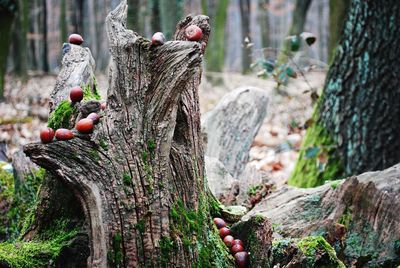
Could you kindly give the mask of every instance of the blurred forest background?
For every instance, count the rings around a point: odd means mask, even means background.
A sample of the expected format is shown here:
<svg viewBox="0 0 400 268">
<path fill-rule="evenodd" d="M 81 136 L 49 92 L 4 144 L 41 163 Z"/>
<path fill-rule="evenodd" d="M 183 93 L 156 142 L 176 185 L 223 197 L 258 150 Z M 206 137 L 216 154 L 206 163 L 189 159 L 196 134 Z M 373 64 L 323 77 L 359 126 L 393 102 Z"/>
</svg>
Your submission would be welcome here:
<svg viewBox="0 0 400 268">
<path fill-rule="evenodd" d="M 268 57 L 277 57 L 277 52 L 288 35 L 297 34 L 306 31 L 316 35 L 318 42 L 307 52 L 310 57 L 323 62 L 327 62 L 341 29 L 345 7 L 349 1 L 339 0 L 205 0 L 129 0 L 129 27 L 149 39 L 154 32 L 161 31 L 170 39 L 178 21 L 188 14 L 207 14 L 210 18 L 213 29 L 206 55 L 206 70 L 216 72 L 226 71 L 235 72 L 249 72 L 251 63 L 264 55 L 262 48 L 270 48 Z M 1 26 L 0 73 L 6 70 L 25 79 L 28 73 L 57 72 L 60 65 L 61 49 L 69 34 L 78 33 L 84 37 L 85 41 L 84 45 L 90 48 L 96 61 L 98 71 L 106 71 L 109 58 L 107 38 L 104 26 L 106 15 L 120 2 L 116 0 L 0 0 Z M 7 31 L 11 32 L 10 39 L 7 38 Z M 0 89 L 4 86 L 1 80 Z"/>
</svg>

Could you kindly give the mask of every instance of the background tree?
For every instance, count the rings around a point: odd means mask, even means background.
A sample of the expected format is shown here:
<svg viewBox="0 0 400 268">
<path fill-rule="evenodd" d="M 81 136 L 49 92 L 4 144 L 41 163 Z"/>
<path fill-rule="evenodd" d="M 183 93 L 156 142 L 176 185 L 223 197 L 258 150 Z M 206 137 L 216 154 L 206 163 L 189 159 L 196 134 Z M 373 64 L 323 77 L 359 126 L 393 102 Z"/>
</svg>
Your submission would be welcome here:
<svg viewBox="0 0 400 268">
<path fill-rule="evenodd" d="M 241 20 L 242 38 L 242 73 L 246 74 L 250 72 L 250 66 L 252 62 L 251 52 L 252 50 L 250 25 L 251 7 L 251 1 L 249 0 L 241 0 L 239 1 L 240 7 Z"/>
<path fill-rule="evenodd" d="M 4 85 L 4 77 L 6 72 L 7 66 L 7 60 L 10 42 L 10 36 L 11 28 L 14 17 L 17 10 L 17 5 L 16 1 L 8 0 L 2 0 L 0 3 L 0 30 L 2 38 L 2 42 L 0 42 L 0 101 L 3 97 Z"/>
<path fill-rule="evenodd" d="M 298 35 L 304 31 L 304 27 L 306 22 L 307 14 L 312 1 L 313 0 L 296 0 L 295 7 L 292 16 L 292 20 L 290 28 L 287 36 L 291 36 Z M 283 42 L 282 50 L 279 54 L 278 59 L 278 61 L 282 63 L 287 61 L 287 54 L 290 53 L 290 41 L 286 40 L 288 41 Z"/>
<path fill-rule="evenodd" d="M 206 59 L 206 69 L 209 71 L 218 72 L 222 72 L 223 70 L 225 59 L 225 49 L 226 45 L 225 40 L 226 40 L 225 33 L 227 13 L 228 5 L 230 0 L 202 0 L 202 7 L 203 13 L 209 16 L 211 25 L 214 25 L 210 35 L 210 39 L 207 50 L 205 55 Z"/>
<path fill-rule="evenodd" d="M 13 32 L 13 42 L 12 51 L 14 67 L 13 71 L 14 71 L 16 75 L 20 77 L 23 82 L 27 82 L 28 58 L 27 40 L 27 36 L 29 29 L 29 1 L 25 0 L 18 0 L 18 17 L 17 15 L 14 21 Z"/>
<path fill-rule="evenodd" d="M 269 19 L 269 9 L 268 11 L 269 0 L 258 0 L 257 18 L 260 26 L 261 32 L 261 43 L 263 48 L 269 47 L 270 45 L 270 34 L 269 30 L 270 26 Z"/>
<path fill-rule="evenodd" d="M 400 133 L 400 108 L 398 104 L 400 100 L 400 78 L 397 74 L 400 70 L 400 50 L 395 48 L 400 47 L 400 28 L 395 26 L 400 24 L 400 3 L 395 0 L 387 0 L 384 4 L 378 0 L 352 0 L 344 29 L 343 36 L 328 74 L 324 90 L 315 111 L 313 118 L 313 124 L 307 131 L 295 169 L 289 180 L 290 184 L 305 187 L 311 187 L 321 184 L 327 180 L 338 179 L 344 176 L 359 174 L 366 171 L 379 170 L 392 166 L 400 161 L 400 141 L 398 137 Z"/>
<path fill-rule="evenodd" d="M 161 25 L 162 31 L 167 39 L 171 39 L 173 35 L 176 24 L 183 18 L 183 0 L 173 0 L 171 1 L 159 1 L 161 18 Z"/>
<path fill-rule="evenodd" d="M 335 49 L 339 42 L 341 35 L 348 10 L 350 4 L 350 0 L 329 0 L 329 30 L 328 53 L 328 60 L 330 63 L 333 59 L 335 53 Z"/>
</svg>

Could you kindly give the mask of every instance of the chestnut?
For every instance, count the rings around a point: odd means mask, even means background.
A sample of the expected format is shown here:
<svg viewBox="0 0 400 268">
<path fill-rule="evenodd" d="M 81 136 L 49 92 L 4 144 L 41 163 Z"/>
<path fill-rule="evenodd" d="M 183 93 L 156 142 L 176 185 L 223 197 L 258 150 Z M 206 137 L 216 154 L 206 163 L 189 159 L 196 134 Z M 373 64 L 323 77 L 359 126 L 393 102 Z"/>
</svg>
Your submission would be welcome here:
<svg viewBox="0 0 400 268">
<path fill-rule="evenodd" d="M 83 133 L 91 133 L 93 129 L 93 120 L 88 118 L 85 118 L 78 121 L 75 127 L 78 131 L 78 132 Z"/>
<path fill-rule="evenodd" d="M 48 127 L 43 129 L 40 132 L 40 138 L 43 144 L 44 143 L 49 143 L 53 140 L 55 133 L 53 129 Z"/>
<path fill-rule="evenodd" d="M 236 239 L 232 241 L 232 246 L 236 245 L 237 244 L 242 245 L 240 246 L 244 246 L 243 242 L 239 239 Z"/>
<path fill-rule="evenodd" d="M 231 247 L 232 245 L 232 243 L 234 239 L 234 237 L 230 235 L 226 235 L 228 236 L 225 236 L 223 240 L 225 244 L 227 247 Z"/>
<path fill-rule="evenodd" d="M 244 247 L 242 245 L 238 244 L 234 245 L 231 247 L 231 249 L 232 253 L 235 254 L 238 252 L 244 251 Z"/>
<path fill-rule="evenodd" d="M 190 25 L 190 26 L 186 28 L 185 33 L 186 38 L 190 41 L 199 41 L 202 37 L 203 34 L 201 29 L 198 26 L 194 25 Z"/>
<path fill-rule="evenodd" d="M 68 39 L 68 41 L 69 43 L 77 45 L 81 45 L 84 41 L 81 35 L 77 34 L 71 34 Z"/>
<path fill-rule="evenodd" d="M 230 229 L 226 227 L 222 227 L 219 231 L 219 234 L 221 238 L 227 237 L 226 236 L 231 234 L 231 233 Z"/>
<path fill-rule="evenodd" d="M 244 268 L 248 266 L 249 260 L 249 256 L 248 252 L 242 251 L 241 252 L 237 252 L 234 256 L 235 260 L 236 263 L 239 268 Z"/>
<path fill-rule="evenodd" d="M 80 102 L 83 98 L 83 91 L 81 87 L 77 86 L 78 87 L 73 87 L 70 91 L 70 98 L 72 102 Z"/>
<path fill-rule="evenodd" d="M 152 40 L 152 45 L 159 46 L 157 45 L 161 45 L 165 43 L 166 39 L 163 33 L 161 32 L 156 32 L 152 37 L 151 42 Z"/>
<path fill-rule="evenodd" d="M 94 124 L 97 124 L 99 122 L 100 118 L 100 116 L 96 113 L 90 113 L 87 117 L 87 118 L 92 120 Z"/>
<path fill-rule="evenodd" d="M 62 128 L 56 130 L 55 135 L 56 139 L 62 141 L 69 140 L 75 137 L 71 130 Z"/>
<path fill-rule="evenodd" d="M 226 227 L 226 223 L 223 219 L 219 218 L 214 218 L 213 220 L 215 225 L 216 225 L 218 229 L 223 228 L 221 227 Z"/>
</svg>

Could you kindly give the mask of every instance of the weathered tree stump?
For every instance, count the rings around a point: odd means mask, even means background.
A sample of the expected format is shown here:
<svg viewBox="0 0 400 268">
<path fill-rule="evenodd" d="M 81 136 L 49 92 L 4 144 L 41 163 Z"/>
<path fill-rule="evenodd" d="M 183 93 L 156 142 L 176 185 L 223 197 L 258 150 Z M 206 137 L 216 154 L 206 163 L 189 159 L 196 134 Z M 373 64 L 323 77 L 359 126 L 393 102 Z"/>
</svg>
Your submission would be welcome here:
<svg viewBox="0 0 400 268">
<path fill-rule="evenodd" d="M 207 43 L 210 30 L 207 16 L 188 17 L 178 24 L 174 40 L 159 46 L 153 46 L 150 41 L 125 28 L 127 9 L 127 4 L 125 0 L 107 17 L 106 23 L 112 57 L 106 110 L 100 112 L 101 120 L 95 127 L 93 134 L 77 134 L 71 141 L 59 141 L 48 144 L 29 144 L 23 150 L 36 163 L 46 169 L 57 186 L 48 183 L 46 192 L 51 196 L 51 191 L 69 188 L 82 208 L 88 229 L 90 254 L 88 267 L 210 267 L 217 263 L 219 267 L 230 267 L 234 264 L 215 232 L 210 215 L 210 194 L 204 179 L 204 158 L 200 128 L 200 117 L 197 91 L 201 76 L 202 48 Z M 59 78 L 56 88 L 52 95 L 53 110 L 67 98 L 71 84 L 67 77 L 70 73 L 61 71 L 65 75 Z M 68 120 L 70 128 L 80 118 L 93 111 L 99 111 L 99 101 L 89 101 L 77 106 Z M 195 24 L 203 30 L 203 38 L 198 42 L 187 42 L 184 33 L 186 27 Z M 79 67 L 82 71 L 74 77 L 87 84 L 93 72 L 82 67 L 80 62 L 63 60 L 64 68 L 68 63 Z M 37 219 L 46 214 L 39 202 Z M 68 217 L 74 217 L 73 209 L 69 209 Z M 47 197 L 48 204 L 57 201 Z M 36 219 L 36 226 L 41 224 Z"/>
</svg>

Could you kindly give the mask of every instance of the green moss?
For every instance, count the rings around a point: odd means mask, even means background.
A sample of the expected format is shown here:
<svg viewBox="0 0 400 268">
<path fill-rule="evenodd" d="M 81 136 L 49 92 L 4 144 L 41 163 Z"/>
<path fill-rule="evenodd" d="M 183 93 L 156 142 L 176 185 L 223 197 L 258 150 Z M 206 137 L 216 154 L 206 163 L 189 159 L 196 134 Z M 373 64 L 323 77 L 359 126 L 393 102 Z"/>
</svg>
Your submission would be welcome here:
<svg viewBox="0 0 400 268">
<path fill-rule="evenodd" d="M 156 148 L 156 144 L 154 140 L 155 139 L 149 139 L 147 144 L 147 148 L 151 153 L 154 152 L 155 148 Z"/>
<path fill-rule="evenodd" d="M 5 200 L 9 206 L 6 214 L 0 215 L 0 221 L 2 224 L 0 228 L 0 236 L 12 241 L 16 239 L 24 228 L 24 223 L 28 217 L 35 208 L 37 197 L 37 193 L 45 175 L 45 169 L 39 169 L 23 179 L 23 183 L 14 184 L 14 180 L 13 176 L 2 169 L 0 169 L 0 200 Z"/>
<path fill-rule="evenodd" d="M 135 225 L 135 229 L 138 230 L 141 235 L 143 235 L 145 232 L 145 223 L 144 219 L 140 219 Z"/>
<path fill-rule="evenodd" d="M 344 264 L 337 258 L 335 250 L 330 245 L 322 236 L 309 236 L 301 239 L 294 239 L 290 238 L 273 240 L 272 245 L 272 263 L 284 265 L 288 263 L 292 258 L 295 259 L 301 260 L 301 267 L 334 267 L 345 268 Z M 304 257 L 298 255 L 300 254 L 304 256 Z M 296 256 L 292 254 L 298 254 Z M 298 251 L 295 249 L 298 248 Z"/>
<path fill-rule="evenodd" d="M 340 224 L 344 225 L 346 228 L 346 230 L 349 230 L 349 227 L 352 220 L 352 214 L 350 209 L 348 208 L 346 208 L 344 212 L 340 218 L 338 222 Z"/>
<path fill-rule="evenodd" d="M 161 263 L 164 267 L 165 266 L 168 264 L 169 264 L 170 253 L 176 248 L 176 246 L 174 242 L 171 238 L 164 236 L 162 236 L 160 240 L 161 259 Z"/>
<path fill-rule="evenodd" d="M 71 116 L 76 112 L 76 108 L 72 106 L 70 102 L 66 100 L 63 100 L 51 114 L 48 121 L 48 127 L 55 129 L 64 128 L 69 128 Z"/>
<path fill-rule="evenodd" d="M 98 151 L 94 149 L 91 149 L 89 153 L 91 157 L 93 160 L 98 162 L 101 159 Z"/>
<path fill-rule="evenodd" d="M 105 139 L 101 138 L 103 139 L 100 139 L 99 144 L 100 142 L 100 146 L 101 148 L 102 146 L 103 150 L 108 150 L 108 143 Z"/>
<path fill-rule="evenodd" d="M 117 232 L 117 233 L 114 234 L 112 240 L 112 248 L 107 254 L 107 258 L 110 263 L 111 264 L 115 266 L 113 267 L 122 267 L 123 265 L 123 261 L 122 242 L 122 238 L 121 234 Z"/>
<path fill-rule="evenodd" d="M 332 182 L 331 183 L 330 185 L 332 189 L 336 189 L 338 185 L 342 182 L 341 180 L 337 180 Z"/>
<path fill-rule="evenodd" d="M 315 262 L 316 253 L 322 251 L 327 253 L 332 263 L 338 263 L 337 267 L 345 267 L 343 263 L 340 261 L 338 259 L 335 251 L 330 245 L 323 237 L 319 236 L 311 236 L 303 238 L 297 244 L 299 248 L 310 261 L 308 262 L 314 264 Z"/>
<path fill-rule="evenodd" d="M 307 130 L 299 155 L 295 168 L 289 179 L 289 184 L 300 187 L 314 187 L 322 184 L 328 180 L 338 179 L 342 176 L 343 170 L 342 165 L 339 158 L 335 156 L 334 150 L 336 149 L 335 143 L 328 133 L 326 129 L 319 124 L 314 114 L 314 123 Z"/>
<path fill-rule="evenodd" d="M 22 241 L 17 241 L 13 243 L 8 242 L 0 243 L 0 262 L 4 262 L 15 268 L 33 268 L 50 267 L 54 262 L 63 248 L 68 245 L 72 238 L 75 237 L 78 232 L 77 230 L 67 230 L 68 221 L 57 221 L 51 229 L 46 230 L 43 234 L 38 237 L 34 237 L 30 242 Z"/>
<path fill-rule="evenodd" d="M 172 237 L 181 237 L 184 245 L 187 250 L 195 246 L 199 254 L 198 262 L 193 265 L 195 267 L 232 267 L 233 262 L 232 258 L 228 253 L 223 241 L 219 237 L 216 229 L 212 223 L 209 214 L 210 209 L 206 196 L 202 195 L 200 198 L 200 202 L 198 211 L 186 208 L 181 200 L 176 201 L 170 212 L 170 216 L 173 222 L 171 226 Z"/>
<path fill-rule="evenodd" d="M 126 185 L 130 185 L 132 181 L 132 179 L 130 175 L 128 174 L 130 173 L 124 172 L 123 177 L 123 183 Z"/>
<path fill-rule="evenodd" d="M 100 100 L 101 98 L 97 89 L 97 82 L 95 78 L 93 78 L 93 91 L 90 84 L 84 85 L 81 86 L 82 90 L 83 90 L 84 96 L 83 100 L 85 101 L 96 100 Z"/>
</svg>

